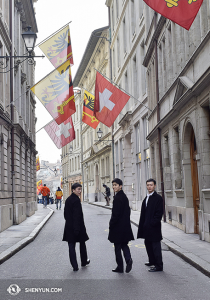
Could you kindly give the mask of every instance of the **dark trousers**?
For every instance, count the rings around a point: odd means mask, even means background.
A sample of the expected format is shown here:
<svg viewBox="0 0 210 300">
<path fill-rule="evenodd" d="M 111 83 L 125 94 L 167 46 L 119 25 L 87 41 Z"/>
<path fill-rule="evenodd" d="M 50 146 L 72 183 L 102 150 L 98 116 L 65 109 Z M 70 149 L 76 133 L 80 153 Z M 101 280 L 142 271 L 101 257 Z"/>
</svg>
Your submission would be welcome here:
<svg viewBox="0 0 210 300">
<path fill-rule="evenodd" d="M 76 242 L 68 242 L 69 248 L 69 254 L 70 262 L 73 268 L 76 269 L 78 268 L 78 266 L 75 247 L 76 246 Z M 87 261 L 87 253 L 86 246 L 85 242 L 80 242 L 80 251 L 81 265 L 86 265 Z"/>
<path fill-rule="evenodd" d="M 155 267 L 159 269 L 163 269 L 162 254 L 161 247 L 161 243 L 160 241 L 156 242 L 152 242 L 147 240 L 145 240 L 145 245 L 149 260 L 149 262 L 155 266 Z"/>
<path fill-rule="evenodd" d="M 131 259 L 131 255 L 130 250 L 127 244 L 128 243 L 114 243 L 115 253 L 117 265 L 120 270 L 123 270 L 123 260 L 121 251 L 122 249 L 123 253 L 126 263 Z"/>
</svg>

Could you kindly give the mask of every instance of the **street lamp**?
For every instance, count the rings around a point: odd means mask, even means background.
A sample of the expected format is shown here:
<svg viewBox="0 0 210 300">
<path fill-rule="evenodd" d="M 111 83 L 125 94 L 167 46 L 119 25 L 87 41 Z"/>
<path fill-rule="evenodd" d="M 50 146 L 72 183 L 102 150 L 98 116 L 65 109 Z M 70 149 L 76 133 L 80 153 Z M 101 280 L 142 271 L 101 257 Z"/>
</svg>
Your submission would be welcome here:
<svg viewBox="0 0 210 300">
<path fill-rule="evenodd" d="M 37 37 L 36 32 L 35 34 L 32 30 L 31 32 L 31 26 L 28 26 L 26 32 L 22 33 L 22 37 L 24 41 L 25 46 L 27 51 L 26 55 L 18 56 L 7 56 L 9 55 L 4 56 L 0 56 L 0 59 L 5 59 L 6 61 L 4 62 L 0 61 L 0 67 L 1 69 L 5 69 L 8 67 L 8 63 L 9 59 L 13 58 L 18 59 L 16 58 L 24 58 L 22 61 L 18 60 L 16 62 L 16 67 L 27 59 L 28 59 L 28 63 L 29 65 L 33 65 L 34 63 L 34 57 L 39 57 L 43 58 L 45 57 L 44 55 L 40 56 L 36 56 L 32 55 L 32 53 L 34 49 Z M 6 72 L 0 72 L 2 73 L 6 73 L 9 71 L 4 71 Z M 8 70 L 11 71 L 11 70 L 12 69 Z"/>
<path fill-rule="evenodd" d="M 103 132 L 99 127 L 99 130 L 97 131 L 98 139 L 100 140 L 102 138 Z"/>
<path fill-rule="evenodd" d="M 31 30 L 31 26 L 28 26 L 26 32 L 22 33 L 22 37 L 24 41 L 28 54 L 29 52 L 29 57 L 34 49 L 35 45 L 35 44 L 37 37 L 36 33 L 32 32 Z"/>
</svg>

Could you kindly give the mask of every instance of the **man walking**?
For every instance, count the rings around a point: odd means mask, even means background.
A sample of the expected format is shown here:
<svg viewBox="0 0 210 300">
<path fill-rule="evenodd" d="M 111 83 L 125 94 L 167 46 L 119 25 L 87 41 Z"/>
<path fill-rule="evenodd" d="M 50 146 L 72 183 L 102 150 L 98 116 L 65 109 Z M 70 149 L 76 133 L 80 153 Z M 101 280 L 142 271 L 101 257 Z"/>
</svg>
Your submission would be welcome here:
<svg viewBox="0 0 210 300">
<path fill-rule="evenodd" d="M 75 247 L 77 242 L 81 243 L 80 244 L 80 250 L 81 266 L 84 267 L 90 263 L 90 261 L 87 257 L 87 252 L 85 243 L 89 238 L 86 232 L 86 228 L 84 222 L 82 208 L 80 199 L 82 190 L 82 185 L 78 183 L 74 183 L 72 186 L 72 193 L 66 200 L 64 210 L 64 217 L 66 221 L 64 231 L 63 237 L 63 241 L 67 241 L 69 246 L 69 254 L 70 262 L 73 268 L 73 271 L 79 271 L 76 255 Z"/>
<path fill-rule="evenodd" d="M 43 197 L 43 207 L 46 208 L 47 206 L 47 200 L 49 193 L 50 195 L 50 190 L 46 185 L 45 183 L 44 185 L 41 190 L 42 191 L 40 191 Z"/>
<path fill-rule="evenodd" d="M 122 255 L 121 251 L 122 251 L 126 262 L 126 273 L 129 273 L 131 271 L 133 262 L 131 256 L 130 250 L 128 246 L 128 242 L 135 239 L 134 238 L 131 227 L 130 218 L 130 210 L 128 198 L 125 194 L 122 189 L 122 179 L 117 178 L 112 181 L 113 190 L 116 194 L 114 198 L 113 203 L 112 213 L 109 225 L 109 233 L 108 240 L 112 243 L 114 243 L 115 253 L 116 260 L 117 266 L 116 268 L 112 270 L 113 272 L 122 273 L 124 272 Z"/>
<path fill-rule="evenodd" d="M 110 198 L 111 193 L 110 192 L 110 188 L 104 184 L 103 185 L 104 189 L 105 187 L 105 196 L 106 194 L 105 198 L 107 203 L 106 202 L 106 206 L 109 206 Z"/>
<path fill-rule="evenodd" d="M 61 202 L 63 194 L 63 193 L 60 188 L 59 186 L 58 189 L 57 189 L 55 194 L 56 198 L 56 209 L 58 210 L 58 205 L 60 201 L 60 208 L 59 209 L 61 209 Z"/>
<path fill-rule="evenodd" d="M 156 185 L 156 181 L 153 179 L 148 179 L 146 182 L 148 192 L 145 198 L 142 203 L 140 220 L 139 225 L 138 231 L 137 238 L 145 238 L 145 245 L 149 260 L 149 262 L 145 263 L 146 266 L 150 266 L 149 272 L 163 271 L 163 267 L 161 247 L 162 234 L 161 231 L 161 221 L 163 213 L 163 200 L 161 196 L 155 192 Z"/>
</svg>

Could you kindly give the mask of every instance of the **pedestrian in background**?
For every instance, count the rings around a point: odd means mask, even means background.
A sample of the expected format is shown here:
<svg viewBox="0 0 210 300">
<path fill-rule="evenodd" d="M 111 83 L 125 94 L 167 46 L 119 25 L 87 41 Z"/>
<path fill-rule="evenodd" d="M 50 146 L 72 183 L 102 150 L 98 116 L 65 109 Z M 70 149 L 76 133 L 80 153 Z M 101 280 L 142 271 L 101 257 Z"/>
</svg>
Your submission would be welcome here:
<svg viewBox="0 0 210 300">
<path fill-rule="evenodd" d="M 81 243 L 80 244 L 80 250 L 81 266 L 84 267 L 90 263 L 90 261 L 87 256 L 86 244 L 85 243 L 89 238 L 86 232 L 86 228 L 84 222 L 82 207 L 80 199 L 82 190 L 82 185 L 78 183 L 74 183 L 72 186 L 72 193 L 66 200 L 64 210 L 64 217 L 66 221 L 64 231 L 63 237 L 63 241 L 67 241 L 69 248 L 69 254 L 70 262 L 73 268 L 73 271 L 79 271 L 76 255 L 75 247 L 77 242 Z"/>
<path fill-rule="evenodd" d="M 43 207 L 45 208 L 47 207 L 48 197 L 49 193 L 50 195 L 50 190 L 46 185 L 45 183 L 44 185 L 41 189 L 40 191 L 43 197 Z"/>
<path fill-rule="evenodd" d="M 145 263 L 146 266 L 150 266 L 149 272 L 163 271 L 163 267 L 161 247 L 162 234 L 161 231 L 161 221 L 163 213 L 163 200 L 161 196 L 155 191 L 156 185 L 156 181 L 153 179 L 148 179 L 146 182 L 148 192 L 145 198 L 142 203 L 140 220 L 139 225 L 138 231 L 137 238 L 145 238 L 145 245 L 149 260 L 150 261 Z"/>
<path fill-rule="evenodd" d="M 57 189 L 55 194 L 56 198 L 56 210 L 57 208 L 58 210 L 58 205 L 60 201 L 60 208 L 59 209 L 61 209 L 61 205 L 63 193 L 61 189 L 60 188 L 59 186 L 58 189 Z"/>
<path fill-rule="evenodd" d="M 106 202 L 106 206 L 110 206 L 109 201 L 110 203 L 110 198 L 111 192 L 110 194 L 110 189 L 107 185 L 103 184 L 103 186 L 105 189 L 105 196 L 106 194 L 105 198 L 107 203 Z"/>
<path fill-rule="evenodd" d="M 124 272 L 122 253 L 121 252 L 122 250 L 126 263 L 126 273 L 129 273 L 131 271 L 133 262 L 128 244 L 129 241 L 134 240 L 133 234 L 130 221 L 130 211 L 129 202 L 127 197 L 123 191 L 122 188 L 123 183 L 121 179 L 116 178 L 112 182 L 113 189 L 115 193 L 116 193 L 114 197 L 113 204 L 112 213 L 109 225 L 109 233 L 108 240 L 112 243 L 114 243 L 115 252 L 117 267 L 111 271 L 115 272 L 122 273 Z"/>
</svg>

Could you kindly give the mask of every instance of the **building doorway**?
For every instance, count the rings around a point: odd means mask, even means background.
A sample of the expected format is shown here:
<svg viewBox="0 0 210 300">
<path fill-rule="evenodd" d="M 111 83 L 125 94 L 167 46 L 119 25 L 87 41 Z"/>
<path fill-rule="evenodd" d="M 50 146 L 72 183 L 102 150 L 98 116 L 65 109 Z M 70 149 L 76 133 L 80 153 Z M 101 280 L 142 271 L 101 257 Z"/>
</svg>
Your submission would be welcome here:
<svg viewBox="0 0 210 300">
<path fill-rule="evenodd" d="M 191 167 L 192 187 L 193 197 L 194 217 L 194 232 L 198 234 L 199 232 L 199 221 L 198 214 L 200 202 L 199 191 L 198 171 L 196 156 L 197 154 L 197 148 L 195 136 L 193 128 L 192 128 L 191 132 L 190 147 L 190 153 Z"/>
</svg>

